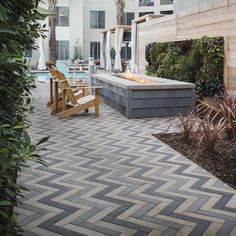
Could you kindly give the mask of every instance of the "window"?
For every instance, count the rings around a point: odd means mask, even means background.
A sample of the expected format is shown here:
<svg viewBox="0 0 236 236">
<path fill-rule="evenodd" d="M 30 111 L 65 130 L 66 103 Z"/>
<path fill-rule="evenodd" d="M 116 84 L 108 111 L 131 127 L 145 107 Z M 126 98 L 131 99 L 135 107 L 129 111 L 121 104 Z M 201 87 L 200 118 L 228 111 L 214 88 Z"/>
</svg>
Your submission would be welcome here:
<svg viewBox="0 0 236 236">
<path fill-rule="evenodd" d="M 105 11 L 90 11 L 90 28 L 93 29 L 104 29 L 105 27 Z"/>
<path fill-rule="evenodd" d="M 124 42 L 122 43 L 121 54 L 121 58 L 123 59 L 130 60 L 131 58 L 131 51 L 130 42 Z"/>
<path fill-rule="evenodd" d="M 172 10 L 169 10 L 165 11 L 160 11 L 160 14 L 166 15 L 171 14 L 173 14 L 173 11 Z"/>
<path fill-rule="evenodd" d="M 56 22 L 57 20 L 57 26 L 69 26 L 69 7 L 56 7 L 57 17 Z"/>
<path fill-rule="evenodd" d="M 139 15 L 139 17 L 141 17 L 145 15 L 154 14 L 154 12 L 140 12 Z"/>
<path fill-rule="evenodd" d="M 124 23 L 122 24 L 127 25 L 131 25 L 132 24 L 132 20 L 135 18 L 135 14 L 132 12 L 127 12 L 125 13 L 124 14 Z"/>
<path fill-rule="evenodd" d="M 173 4 L 173 0 L 160 0 L 160 5 L 172 5 Z"/>
<path fill-rule="evenodd" d="M 28 58 L 32 58 L 32 49 L 29 49 L 25 50 L 25 57 Z"/>
<path fill-rule="evenodd" d="M 124 32 L 123 38 L 123 42 L 124 41 L 130 42 L 131 40 L 131 32 Z"/>
<path fill-rule="evenodd" d="M 57 41 L 57 60 L 69 60 L 69 41 Z"/>
<path fill-rule="evenodd" d="M 139 0 L 139 7 L 148 6 L 154 6 L 154 0 Z"/>
<path fill-rule="evenodd" d="M 95 59 L 100 59 L 100 42 L 90 42 L 90 57 L 93 57 Z"/>
</svg>

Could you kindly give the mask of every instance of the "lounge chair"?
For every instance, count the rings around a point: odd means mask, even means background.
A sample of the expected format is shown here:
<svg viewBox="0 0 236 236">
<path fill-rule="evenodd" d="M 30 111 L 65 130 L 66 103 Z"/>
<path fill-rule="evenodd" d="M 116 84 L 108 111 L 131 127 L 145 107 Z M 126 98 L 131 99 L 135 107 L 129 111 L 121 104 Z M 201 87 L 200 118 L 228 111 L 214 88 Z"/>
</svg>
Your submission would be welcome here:
<svg viewBox="0 0 236 236">
<path fill-rule="evenodd" d="M 47 104 L 47 106 L 50 106 L 52 110 L 51 113 L 53 115 L 61 111 L 62 109 L 62 96 L 63 96 L 62 92 L 62 88 L 60 83 L 55 83 L 56 80 L 60 80 L 59 71 L 54 68 L 53 69 L 49 69 L 51 74 L 50 83 L 50 100 Z M 83 97 L 81 96 L 86 96 L 85 91 L 76 89 L 73 89 L 73 92 L 75 96 L 77 99 Z M 68 81 L 64 75 L 63 79 L 65 84 L 69 87 L 70 85 Z"/>
<path fill-rule="evenodd" d="M 57 63 L 56 64 L 57 70 L 61 72 L 65 75 L 67 79 L 73 78 L 74 77 L 69 74 L 69 70 L 66 64 L 59 62 Z"/>
<path fill-rule="evenodd" d="M 95 107 L 95 115 L 99 117 L 99 106 L 100 100 L 99 96 L 101 87 L 97 86 L 77 86 L 76 89 L 84 91 L 83 92 L 83 96 L 79 98 L 77 97 L 73 91 L 72 87 L 69 85 L 67 80 L 64 74 L 58 71 L 56 71 L 58 79 L 56 81 L 55 79 L 56 88 L 61 88 L 62 92 L 62 111 L 58 112 L 57 114 L 59 118 L 64 118 L 72 115 L 79 112 L 83 111 L 87 112 L 88 108 Z M 94 91 L 94 95 L 88 93 L 89 89 Z M 56 92 L 55 97 L 55 101 L 58 101 L 58 96 Z"/>
</svg>

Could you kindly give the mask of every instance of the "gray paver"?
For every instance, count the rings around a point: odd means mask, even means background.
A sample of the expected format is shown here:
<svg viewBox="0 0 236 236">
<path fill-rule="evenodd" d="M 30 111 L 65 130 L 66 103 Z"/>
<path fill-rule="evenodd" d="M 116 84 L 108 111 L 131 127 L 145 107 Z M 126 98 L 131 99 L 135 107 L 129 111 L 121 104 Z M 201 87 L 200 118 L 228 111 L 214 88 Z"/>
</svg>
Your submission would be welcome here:
<svg viewBox="0 0 236 236">
<path fill-rule="evenodd" d="M 94 233 L 119 235 L 125 233 L 132 235 L 147 235 L 156 230 L 164 235 L 175 235 L 185 226 L 191 230 L 190 235 L 201 235 L 206 232 L 210 235 L 216 235 L 217 232 L 207 230 L 212 223 L 219 222 L 218 235 L 230 235 L 236 225 L 236 191 L 226 185 L 222 185 L 221 181 L 153 137 L 152 134 L 164 131 L 170 125 L 170 120 L 157 118 L 128 120 L 106 105 L 101 105 L 101 115 L 98 119 L 93 115 L 94 110 L 90 109 L 89 114 L 84 115 L 80 114 L 68 119 L 59 120 L 54 116 L 50 116 L 50 109 L 46 107 L 48 88 L 48 84 L 39 84 L 36 95 L 35 108 L 35 114 L 30 117 L 32 125 L 29 131 L 34 142 L 45 136 L 51 135 L 50 141 L 46 144 L 47 150 L 42 156 L 48 163 L 48 168 L 31 162 L 32 170 L 24 170 L 17 181 L 29 188 L 32 192 L 22 200 L 23 205 L 19 205 L 17 210 L 20 214 L 20 222 L 23 222 L 23 228 L 27 229 L 25 235 L 44 234 L 28 228 L 33 224 L 36 228 L 63 235 L 96 235 Z M 89 219 L 110 206 L 110 210 L 93 224 L 89 224 Z M 47 214 L 49 218 L 42 223 L 39 218 Z M 72 216 L 78 212 L 84 212 L 76 218 Z M 65 224 L 58 223 L 66 219 Z M 161 228 L 155 229 L 159 223 Z M 149 215 L 150 210 L 155 212 Z M 159 203 L 162 207 L 158 210 Z"/>
</svg>

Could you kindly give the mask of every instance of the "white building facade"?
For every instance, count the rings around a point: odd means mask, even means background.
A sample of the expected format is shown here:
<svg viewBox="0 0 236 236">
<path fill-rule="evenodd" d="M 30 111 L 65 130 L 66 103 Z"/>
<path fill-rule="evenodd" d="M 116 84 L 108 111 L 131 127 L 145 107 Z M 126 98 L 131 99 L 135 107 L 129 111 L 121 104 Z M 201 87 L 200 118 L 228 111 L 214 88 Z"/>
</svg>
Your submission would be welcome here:
<svg viewBox="0 0 236 236">
<path fill-rule="evenodd" d="M 68 62 L 76 58 L 78 55 L 86 60 L 87 58 L 92 57 L 99 60 L 100 54 L 100 32 L 107 28 L 112 27 L 116 24 L 116 8 L 114 0 L 58 0 L 57 7 L 57 25 L 56 29 L 57 51 L 57 60 Z M 126 6 L 125 11 L 124 24 L 131 24 L 133 19 L 147 14 L 173 14 L 173 0 L 128 0 Z M 128 43 L 123 43 L 122 52 L 122 57 L 130 60 L 131 53 Z M 49 31 L 46 39 L 44 43 L 45 58 L 48 60 L 49 52 L 49 47 L 48 43 L 49 39 Z M 35 64 L 38 59 L 38 54 L 37 50 L 32 52 L 31 64 Z M 44 22 L 48 25 L 48 18 Z M 48 8 L 45 4 L 43 8 Z"/>
</svg>

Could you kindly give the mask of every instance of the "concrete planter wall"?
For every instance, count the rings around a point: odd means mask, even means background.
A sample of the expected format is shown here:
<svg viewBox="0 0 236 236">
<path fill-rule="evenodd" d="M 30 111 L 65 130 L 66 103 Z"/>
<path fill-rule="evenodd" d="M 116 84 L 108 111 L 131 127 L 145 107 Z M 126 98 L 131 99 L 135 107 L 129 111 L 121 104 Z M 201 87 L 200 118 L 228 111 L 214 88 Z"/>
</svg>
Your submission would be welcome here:
<svg viewBox="0 0 236 236">
<path fill-rule="evenodd" d="M 136 82 L 130 81 L 107 74 L 92 75 L 92 81 L 93 85 L 99 85 L 103 86 L 101 93 L 105 103 L 109 105 L 128 118 L 168 117 L 176 115 L 180 113 L 186 115 L 189 110 L 195 108 L 195 84 L 187 83 L 177 81 L 151 77 L 149 76 L 140 75 L 140 77 L 155 80 L 157 83 L 149 84 L 141 84 Z"/>
</svg>

